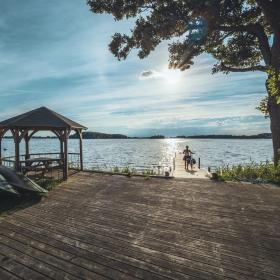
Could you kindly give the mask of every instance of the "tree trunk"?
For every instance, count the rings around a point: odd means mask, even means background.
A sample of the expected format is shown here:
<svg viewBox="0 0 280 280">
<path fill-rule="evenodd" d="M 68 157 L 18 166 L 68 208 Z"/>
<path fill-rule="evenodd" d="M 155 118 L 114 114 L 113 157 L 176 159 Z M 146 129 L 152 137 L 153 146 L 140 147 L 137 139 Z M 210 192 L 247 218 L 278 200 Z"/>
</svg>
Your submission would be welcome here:
<svg viewBox="0 0 280 280">
<path fill-rule="evenodd" d="M 268 109 L 270 117 L 271 123 L 271 129 L 273 145 L 274 155 L 274 162 L 275 166 L 279 163 L 280 157 L 280 104 L 277 104 L 277 102 L 275 96 L 271 96 L 270 92 L 269 91 L 268 85 L 266 83 L 268 94 Z M 271 66 L 274 72 L 275 71 L 278 75 L 280 72 L 280 28 L 279 30 L 278 28 L 274 30 L 274 35 L 273 42 L 271 50 Z M 279 84 L 276 84 L 275 87 L 279 87 Z M 280 90 L 280 88 L 278 88 L 278 93 Z M 269 76 L 268 79 L 270 78 Z"/>
<path fill-rule="evenodd" d="M 269 97 L 268 108 L 270 116 L 271 123 L 270 127 L 271 127 L 272 138 L 274 154 L 274 164 L 277 165 L 280 159 L 280 105 L 278 104 L 277 103 L 274 97 Z"/>
</svg>

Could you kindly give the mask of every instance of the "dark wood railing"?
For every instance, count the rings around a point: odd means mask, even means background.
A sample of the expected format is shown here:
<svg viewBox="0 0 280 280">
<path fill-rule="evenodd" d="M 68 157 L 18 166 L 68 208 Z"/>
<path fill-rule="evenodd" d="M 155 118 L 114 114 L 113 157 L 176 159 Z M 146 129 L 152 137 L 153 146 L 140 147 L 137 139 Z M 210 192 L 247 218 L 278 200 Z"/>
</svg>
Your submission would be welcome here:
<svg viewBox="0 0 280 280">
<path fill-rule="evenodd" d="M 63 161 L 64 157 L 59 153 L 33 153 L 32 155 L 31 153 L 27 159 L 25 155 L 20 155 L 19 171 L 27 175 L 31 174 L 32 175 L 39 175 L 41 172 L 43 176 L 46 174 L 50 175 L 50 177 L 60 177 L 62 174 L 63 165 Z M 68 153 L 68 168 L 74 170 L 80 170 L 80 153 Z M 8 156 L 0 159 L 0 165 L 15 169 L 15 156 Z M 36 163 L 36 159 L 42 159 L 41 163 L 33 165 L 32 162 L 33 159 Z"/>
</svg>

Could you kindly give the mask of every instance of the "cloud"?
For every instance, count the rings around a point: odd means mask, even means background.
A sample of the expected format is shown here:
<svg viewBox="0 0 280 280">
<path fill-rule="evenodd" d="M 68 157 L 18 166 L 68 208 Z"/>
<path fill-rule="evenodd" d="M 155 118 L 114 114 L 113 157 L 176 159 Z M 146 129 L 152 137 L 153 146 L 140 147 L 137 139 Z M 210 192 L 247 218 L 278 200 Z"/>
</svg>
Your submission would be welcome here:
<svg viewBox="0 0 280 280">
<path fill-rule="evenodd" d="M 162 74 L 160 72 L 153 70 L 144 70 L 146 71 L 142 71 L 139 77 L 139 79 L 144 80 L 148 79 L 152 79 L 162 77 Z"/>
<path fill-rule="evenodd" d="M 150 125 L 144 126 L 140 128 L 131 128 L 126 130 L 128 131 L 123 130 L 124 133 L 127 133 L 131 136 L 142 136 L 140 135 L 148 136 L 154 134 L 162 134 L 166 136 L 186 135 L 187 136 L 193 135 L 210 134 L 222 134 L 245 135 L 251 135 L 260 133 L 269 132 L 269 121 L 262 116 L 258 115 L 253 115 L 249 116 L 240 117 L 216 118 L 188 119 L 175 120 L 177 119 L 171 120 L 168 124 L 165 117 L 163 122 L 154 120 Z M 217 125 L 218 122 L 225 124 L 222 126 Z"/>
<path fill-rule="evenodd" d="M 139 60 L 135 51 L 124 61 L 119 62 L 108 50 L 107 46 L 115 32 L 129 32 L 131 21 L 115 22 L 110 16 L 92 14 L 83 0 L 74 1 L 62 0 L 54 6 L 54 1 L 37 1 L 27 0 L 23 3 L 17 0 L 2 1 L 4 6 L 0 11 L 0 75 L 0 120 L 45 105 L 83 124 L 93 130 L 108 132 L 122 132 L 130 135 L 153 131 L 160 128 L 162 134 L 168 133 L 202 132 L 207 128 L 207 133 L 215 133 L 221 130 L 238 133 L 246 132 L 248 128 L 262 132 L 269 129 L 268 122 L 262 119 L 253 119 L 249 126 L 247 116 L 258 114 L 255 108 L 265 93 L 265 75 L 254 73 L 222 75 L 222 74 L 211 75 L 211 68 L 215 61 L 208 55 L 203 55 L 195 59 L 195 65 L 188 71 L 178 73 L 167 69 L 168 45 L 163 43 L 145 59 Z M 235 116 L 241 116 L 245 118 L 236 121 L 226 119 Z M 201 121 L 188 121 L 195 118 Z"/>
</svg>

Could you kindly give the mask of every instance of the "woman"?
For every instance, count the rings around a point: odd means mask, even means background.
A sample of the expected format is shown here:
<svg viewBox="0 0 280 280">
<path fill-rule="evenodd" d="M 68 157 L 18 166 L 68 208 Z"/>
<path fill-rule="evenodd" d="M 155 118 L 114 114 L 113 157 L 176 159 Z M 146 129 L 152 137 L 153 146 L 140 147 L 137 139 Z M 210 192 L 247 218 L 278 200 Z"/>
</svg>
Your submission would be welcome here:
<svg viewBox="0 0 280 280">
<path fill-rule="evenodd" d="M 183 152 L 184 156 L 183 159 L 185 162 L 185 170 L 189 170 L 189 165 L 191 165 L 191 170 L 193 170 L 193 164 L 195 164 L 195 160 L 192 158 L 192 154 L 194 154 L 194 152 L 192 152 L 189 148 L 189 146 L 186 146 L 185 150 Z"/>
</svg>

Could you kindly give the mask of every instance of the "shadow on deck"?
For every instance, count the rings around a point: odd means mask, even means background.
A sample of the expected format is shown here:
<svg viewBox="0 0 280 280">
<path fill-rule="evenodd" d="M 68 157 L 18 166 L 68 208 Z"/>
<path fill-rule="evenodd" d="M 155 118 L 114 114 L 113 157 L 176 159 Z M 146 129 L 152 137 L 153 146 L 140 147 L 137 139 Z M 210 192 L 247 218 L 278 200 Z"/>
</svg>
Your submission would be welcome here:
<svg viewBox="0 0 280 280">
<path fill-rule="evenodd" d="M 32 206 L 40 202 L 41 200 L 41 196 L 37 195 L 27 195 L 29 196 L 20 197 L 4 196 L 0 196 L 0 215 L 3 214 L 10 214 L 15 212 Z"/>
<path fill-rule="evenodd" d="M 64 182 L 39 203 L 8 216 L 0 218 L 0 279 L 220 279 L 254 280 L 259 279 L 280 279 L 280 226 L 279 222 L 280 210 L 280 188 L 273 187 L 232 183 L 217 183 L 210 180 L 198 179 L 182 179 L 178 180 L 152 179 L 146 180 L 140 177 L 127 178 L 123 176 L 86 173 L 78 173 Z"/>
</svg>

